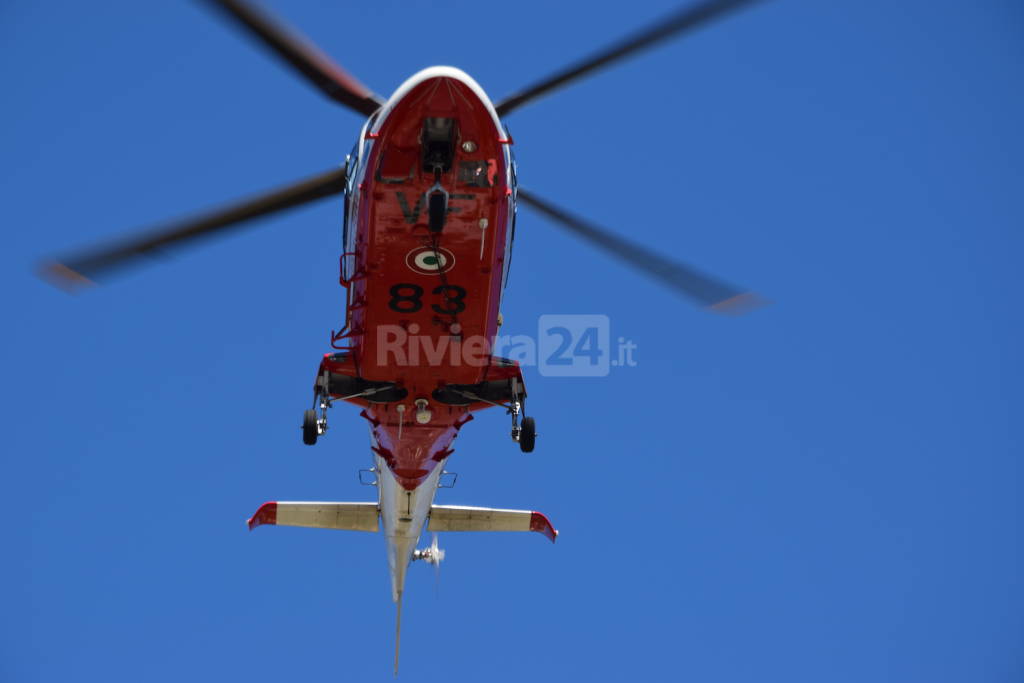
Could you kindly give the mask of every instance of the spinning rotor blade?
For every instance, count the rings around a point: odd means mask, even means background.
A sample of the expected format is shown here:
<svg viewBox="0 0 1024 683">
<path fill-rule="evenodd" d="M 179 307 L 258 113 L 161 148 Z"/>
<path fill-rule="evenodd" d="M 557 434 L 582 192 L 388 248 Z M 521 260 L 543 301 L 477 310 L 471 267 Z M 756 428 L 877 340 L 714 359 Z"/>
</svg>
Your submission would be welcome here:
<svg viewBox="0 0 1024 683">
<path fill-rule="evenodd" d="M 438 541 L 438 537 L 437 532 L 433 533 L 432 542 L 430 548 L 433 560 L 435 579 L 435 597 L 439 596 L 440 574 L 440 566 L 445 556 L 445 551 L 439 548 Z"/>
<path fill-rule="evenodd" d="M 757 0 L 709 0 L 697 5 L 685 8 L 661 20 L 656 24 L 560 71 L 518 93 L 504 99 L 496 105 L 497 112 L 501 117 L 553 89 L 570 83 L 592 72 L 674 36 L 681 32 L 698 27 L 709 21 Z"/>
<path fill-rule="evenodd" d="M 91 284 L 95 278 L 138 261 L 141 257 L 154 255 L 166 247 L 175 246 L 229 229 L 244 221 L 274 213 L 343 192 L 346 184 L 346 169 L 340 168 L 214 212 L 120 241 L 94 250 L 72 255 L 71 257 L 44 265 L 42 274 L 59 286 L 69 289 L 85 284 Z"/>
<path fill-rule="evenodd" d="M 520 188 L 517 195 L 520 200 L 554 220 L 557 224 L 621 260 L 625 261 L 641 272 L 660 281 L 676 291 L 689 297 L 715 312 L 737 314 L 746 312 L 766 303 L 762 298 L 751 292 L 744 291 L 702 273 L 693 267 L 669 260 L 649 248 L 636 244 L 563 211 Z"/>
<path fill-rule="evenodd" d="M 383 104 L 383 100 L 360 83 L 323 53 L 263 11 L 243 0 L 207 0 L 239 22 L 328 96 L 340 103 L 366 116 L 371 115 Z"/>
</svg>

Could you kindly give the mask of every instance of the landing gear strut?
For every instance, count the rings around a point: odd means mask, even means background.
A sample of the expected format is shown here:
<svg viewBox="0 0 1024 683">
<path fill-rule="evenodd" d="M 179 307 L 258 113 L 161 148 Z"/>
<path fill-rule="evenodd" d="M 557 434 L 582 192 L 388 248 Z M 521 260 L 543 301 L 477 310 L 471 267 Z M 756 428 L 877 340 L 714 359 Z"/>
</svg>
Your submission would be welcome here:
<svg viewBox="0 0 1024 683">
<path fill-rule="evenodd" d="M 536 434 L 535 418 L 523 416 L 521 425 L 519 419 L 520 413 L 524 412 L 525 398 L 520 392 L 521 388 L 518 381 L 513 378 L 512 383 L 512 397 L 508 410 L 512 417 L 511 438 L 518 443 L 523 453 L 529 453 L 534 450 Z"/>
<path fill-rule="evenodd" d="M 318 378 L 314 392 L 314 408 L 304 411 L 302 427 L 303 437 L 303 443 L 307 445 L 315 445 L 319 436 L 325 433 L 327 429 L 327 411 L 331 404 L 330 394 L 328 390 L 329 376 L 326 371 Z M 316 415 L 319 408 L 320 416 Z"/>
</svg>

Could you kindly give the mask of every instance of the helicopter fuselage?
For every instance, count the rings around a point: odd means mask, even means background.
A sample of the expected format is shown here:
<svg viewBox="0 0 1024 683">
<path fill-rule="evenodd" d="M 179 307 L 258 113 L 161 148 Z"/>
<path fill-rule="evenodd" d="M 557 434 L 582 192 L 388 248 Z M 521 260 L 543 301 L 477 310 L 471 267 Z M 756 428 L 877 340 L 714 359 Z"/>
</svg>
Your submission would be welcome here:
<svg viewBox="0 0 1024 683">
<path fill-rule="evenodd" d="M 340 281 L 347 291 L 346 325 L 341 333 L 332 333 L 332 344 L 340 351 L 324 356 L 317 378 L 332 397 L 361 405 L 370 429 L 383 532 L 388 542 L 395 597 L 401 594 L 405 571 L 428 514 L 455 437 L 474 411 L 525 397 L 517 364 L 490 356 L 500 322 L 499 308 L 511 254 L 515 206 L 515 170 L 510 141 L 489 98 L 471 77 L 452 67 L 431 67 L 409 78 L 364 126 L 349 161 Z"/>
</svg>

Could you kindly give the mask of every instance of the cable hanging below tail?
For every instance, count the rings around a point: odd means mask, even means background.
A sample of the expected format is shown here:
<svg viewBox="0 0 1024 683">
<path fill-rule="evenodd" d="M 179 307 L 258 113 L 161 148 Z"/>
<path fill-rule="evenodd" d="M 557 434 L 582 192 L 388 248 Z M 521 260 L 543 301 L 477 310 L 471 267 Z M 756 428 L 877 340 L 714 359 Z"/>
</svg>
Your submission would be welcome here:
<svg viewBox="0 0 1024 683">
<path fill-rule="evenodd" d="M 402 593 L 400 593 L 396 602 L 396 626 L 395 649 L 394 672 L 394 676 L 397 677 L 399 668 L 400 639 L 401 627 Z"/>
</svg>

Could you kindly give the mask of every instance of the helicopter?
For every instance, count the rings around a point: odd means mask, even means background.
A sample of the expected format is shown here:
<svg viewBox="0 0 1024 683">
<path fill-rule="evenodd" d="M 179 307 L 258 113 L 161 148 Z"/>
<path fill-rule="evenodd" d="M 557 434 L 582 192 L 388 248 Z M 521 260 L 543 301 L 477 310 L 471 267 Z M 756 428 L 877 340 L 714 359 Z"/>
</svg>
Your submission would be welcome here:
<svg viewBox="0 0 1024 683">
<path fill-rule="evenodd" d="M 559 533 L 545 515 L 536 511 L 434 504 L 438 488 L 443 488 L 453 441 L 477 411 L 498 407 L 510 415 L 510 437 L 523 453 L 533 452 L 538 436 L 535 416 L 526 414 L 527 392 L 520 363 L 491 353 L 502 322 L 501 305 L 511 266 L 518 207 L 522 203 L 564 229 L 716 313 L 742 313 L 764 303 L 757 295 L 670 259 L 565 210 L 519 185 L 513 139 L 503 119 L 519 108 L 608 65 L 746 6 L 756 0 L 711 0 L 682 9 L 651 26 L 495 103 L 469 74 L 452 66 L 433 66 L 411 75 L 387 99 L 373 92 L 280 21 L 246 0 L 205 0 L 246 31 L 331 100 L 367 118 L 350 153 L 339 167 L 204 215 L 70 255 L 44 265 L 43 275 L 68 290 L 94 283 L 168 249 L 191 245 L 271 214 L 339 195 L 344 202 L 338 278 L 345 295 L 344 324 L 329 337 L 332 350 L 322 356 L 313 379 L 311 404 L 302 412 L 302 443 L 313 447 L 328 431 L 328 413 L 337 401 L 356 406 L 369 428 L 372 467 L 360 471 L 361 481 L 377 488 L 376 502 L 266 502 L 247 521 L 248 528 L 270 525 L 380 532 L 385 537 L 396 618 L 395 673 L 398 669 L 402 602 L 408 567 L 416 560 L 439 567 L 444 558 L 436 533 L 460 531 L 530 531 L 555 541 Z M 430 547 L 416 549 L 425 530 L 435 534 Z"/>
</svg>

